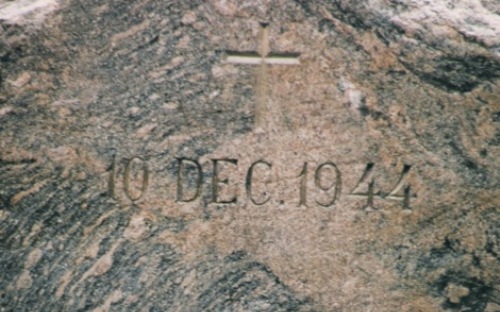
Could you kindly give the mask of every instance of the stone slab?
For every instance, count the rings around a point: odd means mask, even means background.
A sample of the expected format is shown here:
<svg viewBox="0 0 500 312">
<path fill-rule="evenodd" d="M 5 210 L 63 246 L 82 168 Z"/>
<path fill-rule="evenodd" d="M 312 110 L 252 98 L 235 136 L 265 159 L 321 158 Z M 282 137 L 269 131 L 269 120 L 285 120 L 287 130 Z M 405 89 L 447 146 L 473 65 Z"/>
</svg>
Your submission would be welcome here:
<svg viewBox="0 0 500 312">
<path fill-rule="evenodd" d="M 153 1 L 18 1 L 0 1 L 0 311 L 499 311 L 500 85 L 500 10 L 495 1 L 410 1 Z"/>
</svg>

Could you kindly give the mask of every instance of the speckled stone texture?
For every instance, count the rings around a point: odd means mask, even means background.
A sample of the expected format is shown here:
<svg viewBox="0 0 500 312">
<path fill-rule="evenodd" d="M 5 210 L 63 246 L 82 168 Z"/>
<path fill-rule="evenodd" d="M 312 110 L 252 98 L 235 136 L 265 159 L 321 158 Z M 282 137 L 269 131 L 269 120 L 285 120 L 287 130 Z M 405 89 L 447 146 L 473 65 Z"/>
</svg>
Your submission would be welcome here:
<svg viewBox="0 0 500 312">
<path fill-rule="evenodd" d="M 500 190 L 500 8 L 497 1 L 386 1 L 229 1 L 109 1 L 17 1 L 0 1 L 0 311 L 500 311 L 499 216 Z M 226 62 L 229 51 L 257 52 L 267 23 L 270 52 L 299 54 L 300 65 L 241 65 Z M 254 124 L 259 113 L 264 123 L 258 127 Z"/>
</svg>

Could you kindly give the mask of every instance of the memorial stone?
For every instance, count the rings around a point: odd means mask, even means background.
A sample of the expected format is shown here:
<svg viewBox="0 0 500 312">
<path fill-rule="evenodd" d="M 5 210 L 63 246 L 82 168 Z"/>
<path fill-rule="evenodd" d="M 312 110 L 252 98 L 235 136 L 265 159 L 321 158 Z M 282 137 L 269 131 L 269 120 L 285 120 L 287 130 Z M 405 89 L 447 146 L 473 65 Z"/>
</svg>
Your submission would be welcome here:
<svg viewBox="0 0 500 312">
<path fill-rule="evenodd" d="M 200 1 L 18 0 L 0 2 L 0 311 L 496 311 L 500 311 L 500 14 L 500 5 L 494 0 L 387 1 L 221 0 Z"/>
</svg>

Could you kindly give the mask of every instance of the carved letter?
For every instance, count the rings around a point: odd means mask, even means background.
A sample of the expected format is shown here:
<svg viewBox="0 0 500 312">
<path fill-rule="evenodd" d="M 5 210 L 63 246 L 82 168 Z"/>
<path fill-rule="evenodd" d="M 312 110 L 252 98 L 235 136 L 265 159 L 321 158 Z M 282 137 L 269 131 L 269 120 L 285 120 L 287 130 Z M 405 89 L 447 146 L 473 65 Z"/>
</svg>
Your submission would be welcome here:
<svg viewBox="0 0 500 312">
<path fill-rule="evenodd" d="M 129 159 L 125 167 L 124 176 L 123 186 L 125 194 L 130 200 L 135 201 L 139 200 L 145 194 L 148 187 L 149 179 L 149 174 L 146 162 L 140 157 L 135 156 Z M 130 190 L 130 170 L 133 162 L 135 158 L 143 163 L 142 169 L 143 171 L 142 181 L 142 185 L 140 193 L 138 196 L 132 196 Z"/>
<path fill-rule="evenodd" d="M 183 158 L 177 158 L 179 167 L 178 171 L 177 188 L 177 202 L 191 202 L 195 200 L 199 196 L 201 192 L 202 178 L 202 169 L 200 164 L 196 161 L 191 159 Z M 184 191 L 183 187 L 185 180 L 184 172 L 186 163 L 189 163 L 195 167 L 197 175 L 196 178 L 196 191 L 191 198 L 184 198 Z"/>
<path fill-rule="evenodd" d="M 355 197 L 367 198 L 367 203 L 365 207 L 367 209 L 374 209 L 374 188 L 375 182 L 373 178 L 368 182 L 368 189 L 367 193 L 363 193 L 358 190 L 360 189 L 362 184 L 367 180 L 369 180 L 372 176 L 374 165 L 373 163 L 368 163 L 364 172 L 360 180 L 356 186 L 351 192 L 349 195 Z"/>
<path fill-rule="evenodd" d="M 403 209 L 410 209 L 409 205 L 410 203 L 410 196 L 411 188 L 409 185 L 404 188 L 403 192 L 404 196 L 398 196 L 397 194 L 403 187 L 406 180 L 411 167 L 410 165 L 404 165 L 401 175 L 396 185 L 392 191 L 385 197 L 388 200 L 401 200 L 403 205 Z"/>
<path fill-rule="evenodd" d="M 298 207 L 302 206 L 308 207 L 307 204 L 307 181 L 308 167 L 308 163 L 306 162 L 305 161 L 301 172 L 298 177 L 302 178 L 301 179 L 300 184 L 300 198 Z"/>
<path fill-rule="evenodd" d="M 262 205 L 266 203 L 270 200 L 270 197 L 260 202 L 255 201 L 252 196 L 252 184 L 253 170 L 255 166 L 259 164 L 263 164 L 267 166 L 270 170 L 272 168 L 271 164 L 263 160 L 258 160 L 252 164 L 248 170 L 246 178 L 246 190 L 248 198 L 250 199 L 253 204 L 258 205 Z"/>
<path fill-rule="evenodd" d="M 217 203 L 227 204 L 228 203 L 235 203 L 237 200 L 236 196 L 233 196 L 231 199 L 227 200 L 220 200 L 219 202 L 218 195 L 218 187 L 220 183 L 227 184 L 229 183 L 228 179 L 220 180 L 219 181 L 218 172 L 219 174 L 218 166 L 219 162 L 227 162 L 232 164 L 237 165 L 237 159 L 214 159 L 212 160 L 213 164 L 212 189 L 212 202 Z"/>
<path fill-rule="evenodd" d="M 317 187 L 323 191 L 328 191 L 331 189 L 335 189 L 334 194 L 329 202 L 325 203 L 321 203 L 320 201 L 316 201 L 316 203 L 324 207 L 328 207 L 334 204 L 337 199 L 340 195 L 341 189 L 341 174 L 338 168 L 335 163 L 331 162 L 327 162 L 320 165 L 317 169 L 315 173 L 315 183 Z M 321 183 L 320 177 L 321 171 L 325 166 L 329 166 L 335 169 L 335 182 L 329 187 L 324 187 Z"/>
<path fill-rule="evenodd" d="M 116 164 L 116 156 L 117 155 L 113 154 L 112 162 L 110 170 L 110 172 L 108 180 L 108 194 L 111 198 L 115 198 L 115 184 Z"/>
</svg>

